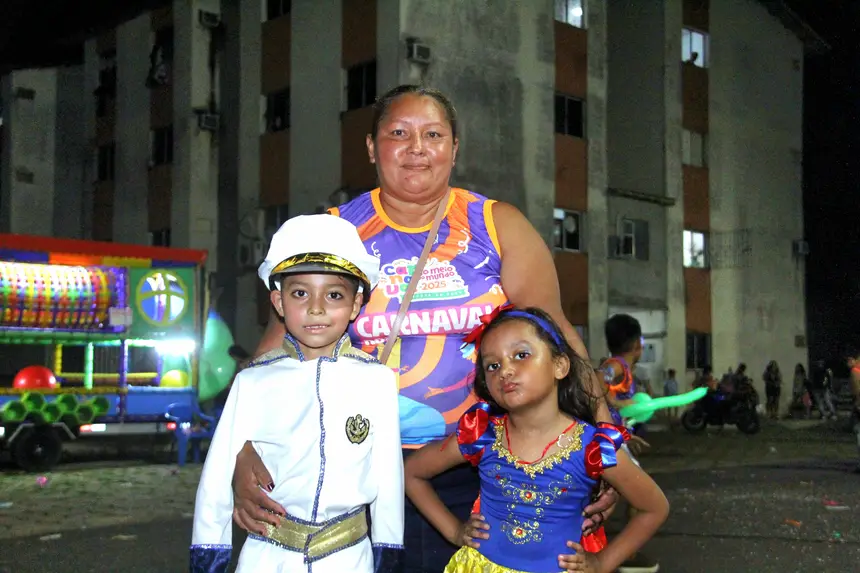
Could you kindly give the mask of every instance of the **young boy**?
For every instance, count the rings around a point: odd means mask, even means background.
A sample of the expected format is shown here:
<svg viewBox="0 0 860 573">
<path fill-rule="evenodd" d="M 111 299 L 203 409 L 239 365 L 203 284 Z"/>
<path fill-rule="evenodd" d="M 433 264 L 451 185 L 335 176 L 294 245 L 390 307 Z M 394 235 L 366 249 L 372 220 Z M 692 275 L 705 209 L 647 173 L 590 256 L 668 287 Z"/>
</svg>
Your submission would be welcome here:
<svg viewBox="0 0 860 573">
<path fill-rule="evenodd" d="M 609 318 L 605 324 L 605 337 L 611 356 L 602 363 L 600 369 L 607 387 L 606 397 L 614 424 L 625 425 L 619 410 L 633 403 L 632 398 L 637 391 L 633 370 L 642 355 L 643 343 L 641 325 L 634 317 L 624 314 L 617 314 Z M 659 563 L 640 552 L 617 568 L 620 573 L 654 573 L 659 571 Z M 630 442 L 636 452 L 649 444 L 634 435 Z M 622 448 L 626 449 L 632 460 L 639 465 L 626 443 Z M 628 507 L 628 520 L 635 512 L 632 507 Z"/>
<path fill-rule="evenodd" d="M 262 356 L 237 375 L 209 450 L 197 492 L 191 551 L 191 572 L 226 573 L 231 557 L 233 496 L 231 482 L 237 454 L 247 441 L 251 442 L 272 474 L 274 480 L 266 488 L 270 496 L 287 510 L 277 526 L 268 525 L 266 536 L 249 535 L 240 554 L 237 573 L 311 571 L 315 573 L 384 571 L 402 554 L 404 523 L 404 491 L 396 380 L 393 372 L 353 346 L 345 332 L 378 280 L 379 260 L 367 253 L 353 224 L 328 214 L 292 218 L 274 235 L 266 261 L 261 265 L 274 307 L 284 319 L 288 332 L 282 348 Z M 368 505 L 371 525 L 368 540 Z"/>
</svg>

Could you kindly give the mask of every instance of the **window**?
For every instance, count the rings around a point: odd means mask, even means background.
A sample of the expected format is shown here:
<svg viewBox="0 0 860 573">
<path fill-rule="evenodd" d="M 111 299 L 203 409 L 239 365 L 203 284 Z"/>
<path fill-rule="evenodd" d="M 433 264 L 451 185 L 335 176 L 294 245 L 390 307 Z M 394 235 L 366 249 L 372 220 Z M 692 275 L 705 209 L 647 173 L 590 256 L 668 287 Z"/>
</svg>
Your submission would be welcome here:
<svg viewBox="0 0 860 573">
<path fill-rule="evenodd" d="M 291 0 L 267 0 L 267 19 L 270 20 L 278 18 L 290 13 L 291 7 Z"/>
<path fill-rule="evenodd" d="M 162 128 L 158 128 L 152 131 L 152 147 L 151 145 L 152 155 L 151 160 L 153 165 L 163 165 L 172 163 L 173 155 L 173 131 L 172 126 Z"/>
<path fill-rule="evenodd" d="M 707 135 L 687 130 L 683 130 L 682 135 L 682 163 L 689 166 L 703 167 L 707 167 Z"/>
<path fill-rule="evenodd" d="M 700 369 L 711 365 L 711 338 L 710 334 L 688 332 L 686 336 L 686 366 L 687 370 Z"/>
<path fill-rule="evenodd" d="M 108 112 L 109 102 L 115 98 L 116 93 L 117 79 L 116 56 L 115 51 L 110 51 L 100 55 L 99 84 L 95 91 L 96 101 L 96 111 L 97 117 L 105 117 Z"/>
<path fill-rule="evenodd" d="M 152 246 L 158 246 L 167 247 L 171 246 L 171 228 L 166 228 L 155 231 L 150 232 L 150 240 Z"/>
<path fill-rule="evenodd" d="M 266 132 L 277 132 L 290 128 L 290 93 L 289 88 L 285 90 L 268 95 L 266 103 Z"/>
<path fill-rule="evenodd" d="M 283 204 L 279 205 L 274 205 L 265 207 L 264 212 L 265 221 L 264 222 L 266 239 L 270 241 L 272 236 L 289 217 L 288 206 L 287 204 Z"/>
<path fill-rule="evenodd" d="M 580 251 L 582 238 L 581 231 L 581 213 L 557 208 L 554 211 L 553 249 L 572 251 Z"/>
<path fill-rule="evenodd" d="M 702 68 L 707 68 L 709 64 L 708 59 L 708 44 L 709 38 L 707 34 L 692 29 L 684 28 L 682 31 L 682 61 Z"/>
<path fill-rule="evenodd" d="M 584 104 L 583 100 L 563 95 L 557 94 L 555 97 L 555 132 L 566 135 L 570 135 L 579 138 L 584 138 Z"/>
<path fill-rule="evenodd" d="M 376 97 L 376 61 L 358 65 L 347 70 L 347 110 L 358 109 L 373 104 Z"/>
<path fill-rule="evenodd" d="M 115 174 L 115 144 L 111 143 L 111 144 L 99 146 L 97 153 L 97 181 L 113 181 Z"/>
<path fill-rule="evenodd" d="M 555 0 L 555 20 L 580 28 L 585 28 L 585 19 L 584 4 L 583 0 Z"/>
<path fill-rule="evenodd" d="M 627 258 L 639 260 L 648 260 L 650 243 L 649 238 L 649 227 L 647 221 L 628 219 L 622 219 L 619 237 L 614 238 L 616 243 L 610 252 L 614 252 L 615 256 L 621 258 Z"/>
<path fill-rule="evenodd" d="M 156 30 L 155 34 L 154 47 L 161 49 L 161 57 L 166 61 L 171 61 L 174 50 L 174 27 L 164 27 Z"/>
<path fill-rule="evenodd" d="M 686 230 L 683 233 L 683 266 L 687 268 L 707 268 L 708 264 L 707 255 L 707 246 L 706 235 L 701 232 Z"/>
</svg>

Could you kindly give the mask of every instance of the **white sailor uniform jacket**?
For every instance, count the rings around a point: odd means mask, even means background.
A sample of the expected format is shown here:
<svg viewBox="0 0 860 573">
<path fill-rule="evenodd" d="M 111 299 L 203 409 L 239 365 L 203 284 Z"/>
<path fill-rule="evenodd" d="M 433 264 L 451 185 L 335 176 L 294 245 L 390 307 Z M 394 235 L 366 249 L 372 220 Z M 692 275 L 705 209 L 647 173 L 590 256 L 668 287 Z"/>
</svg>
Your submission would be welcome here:
<svg viewBox="0 0 860 573">
<path fill-rule="evenodd" d="M 274 480 L 274 490 L 268 495 L 286 509 L 291 527 L 321 529 L 349 518 L 364 529 L 351 531 L 352 538 L 314 550 L 305 541 L 303 548 L 294 547 L 270 531 L 268 537 L 251 535 L 242 550 L 238 571 L 305 571 L 319 573 L 327 571 L 391 571 L 400 566 L 404 531 L 404 485 L 398 409 L 398 389 L 395 374 L 368 355 L 352 347 L 346 334 L 338 344 L 333 356 L 305 361 L 295 340 L 287 336 L 282 348 L 262 356 L 236 377 L 209 449 L 196 497 L 191 552 L 191 573 L 212 573 L 226 571 L 231 558 L 233 496 L 232 481 L 236 457 L 246 441 L 251 441 Z M 355 516 L 370 505 L 370 544 L 367 540 L 366 520 Z"/>
</svg>

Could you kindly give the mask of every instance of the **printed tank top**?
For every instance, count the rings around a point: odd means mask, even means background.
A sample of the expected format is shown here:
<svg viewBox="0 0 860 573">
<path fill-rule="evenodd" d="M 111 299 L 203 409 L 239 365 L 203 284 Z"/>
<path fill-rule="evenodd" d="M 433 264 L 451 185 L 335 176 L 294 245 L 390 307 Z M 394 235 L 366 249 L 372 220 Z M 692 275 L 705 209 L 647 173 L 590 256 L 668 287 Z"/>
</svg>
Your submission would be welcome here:
<svg viewBox="0 0 860 573">
<path fill-rule="evenodd" d="M 401 334 L 387 362 L 398 375 L 400 390 L 399 405 L 402 443 L 419 445 L 445 436 L 454 431 L 460 417 L 476 400 L 472 392 L 476 354 L 473 347 L 463 348 L 463 336 L 480 323 L 480 317 L 508 301 L 501 287 L 501 255 L 492 218 L 492 200 L 462 189 L 452 188 L 446 213 L 401 328 Z M 430 225 L 420 228 L 405 228 L 391 221 L 382 210 L 378 188 L 329 211 L 355 224 L 366 248 L 380 259 L 380 280 L 349 332 L 355 346 L 375 356 L 384 346 L 430 229 Z"/>
</svg>

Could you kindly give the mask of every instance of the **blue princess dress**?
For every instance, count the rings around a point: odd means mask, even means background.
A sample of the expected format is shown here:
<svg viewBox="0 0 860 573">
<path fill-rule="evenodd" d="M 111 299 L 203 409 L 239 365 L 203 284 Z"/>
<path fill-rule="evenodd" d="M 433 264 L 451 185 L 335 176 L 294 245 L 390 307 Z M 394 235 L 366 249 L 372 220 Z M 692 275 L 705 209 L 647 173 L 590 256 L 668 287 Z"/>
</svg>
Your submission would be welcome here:
<svg viewBox="0 0 860 573">
<path fill-rule="evenodd" d="M 616 452 L 629 436 L 625 430 L 609 424 L 599 424 L 597 428 L 579 420 L 559 439 L 560 450 L 532 464 L 521 462 L 507 449 L 504 431 L 505 416 L 491 416 L 488 403 L 478 403 L 461 417 L 457 431 L 458 444 L 465 458 L 478 468 L 480 476 L 480 511 L 489 526 L 490 540 L 480 540 L 480 550 L 463 547 L 453 557 L 445 569 L 445 573 L 554 573 L 559 571 L 558 556 L 572 551 L 565 545 L 568 540 L 580 542 L 583 519 L 582 512 L 587 505 L 603 470 L 617 465 Z"/>
</svg>

